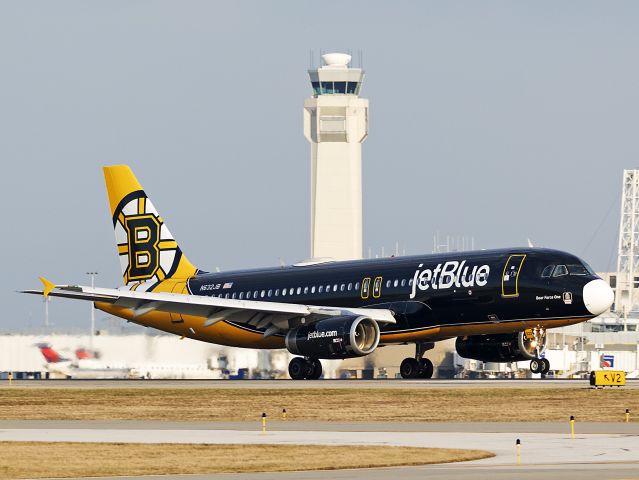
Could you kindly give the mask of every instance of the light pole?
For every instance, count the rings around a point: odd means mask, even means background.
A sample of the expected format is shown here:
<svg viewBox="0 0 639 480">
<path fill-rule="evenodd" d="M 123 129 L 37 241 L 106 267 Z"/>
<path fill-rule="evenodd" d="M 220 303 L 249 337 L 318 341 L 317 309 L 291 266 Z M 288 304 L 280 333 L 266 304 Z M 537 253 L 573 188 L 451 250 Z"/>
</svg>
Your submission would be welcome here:
<svg viewBox="0 0 639 480">
<path fill-rule="evenodd" d="M 90 347 L 92 353 L 93 351 L 93 343 L 95 331 L 95 310 L 93 302 L 90 304 L 91 310 L 91 326 L 90 343 Z M 95 284 L 94 280 L 96 275 L 98 275 L 98 272 L 91 271 L 85 273 L 90 276 L 91 280 L 91 288 L 93 289 Z"/>
</svg>

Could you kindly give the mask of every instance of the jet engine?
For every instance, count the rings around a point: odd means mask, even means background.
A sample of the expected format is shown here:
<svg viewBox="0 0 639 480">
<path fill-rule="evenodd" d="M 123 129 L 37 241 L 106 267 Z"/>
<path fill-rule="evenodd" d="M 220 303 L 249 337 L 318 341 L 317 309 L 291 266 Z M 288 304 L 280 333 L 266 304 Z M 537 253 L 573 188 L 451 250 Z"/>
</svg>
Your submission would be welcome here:
<svg viewBox="0 0 639 480">
<path fill-rule="evenodd" d="M 380 330 L 376 321 L 364 316 L 340 316 L 333 318 L 325 319 L 308 325 L 304 325 L 289 331 L 285 338 L 286 349 L 293 354 L 320 359 L 340 359 L 364 356 L 373 352 L 379 343 L 380 335 Z"/>
<path fill-rule="evenodd" d="M 460 356 L 485 362 L 509 362 L 529 360 L 537 358 L 545 351 L 547 344 L 547 338 L 545 334 L 540 336 L 541 342 L 536 340 L 531 329 L 523 332 L 505 334 L 487 335 L 481 335 L 462 337 L 458 337 L 456 341 L 456 350 Z"/>
</svg>

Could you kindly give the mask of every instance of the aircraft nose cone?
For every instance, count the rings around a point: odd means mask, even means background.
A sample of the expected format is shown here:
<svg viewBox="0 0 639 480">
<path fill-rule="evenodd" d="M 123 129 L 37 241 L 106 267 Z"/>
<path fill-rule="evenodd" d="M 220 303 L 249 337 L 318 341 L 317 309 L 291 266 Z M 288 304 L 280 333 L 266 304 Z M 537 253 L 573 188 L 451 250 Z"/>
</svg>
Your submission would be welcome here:
<svg viewBox="0 0 639 480">
<path fill-rule="evenodd" d="M 610 286 L 604 281 L 600 279 L 589 281 L 583 288 L 583 298 L 584 304 L 588 311 L 594 315 L 599 315 L 607 310 L 612 304 L 614 300 L 614 293 Z"/>
</svg>

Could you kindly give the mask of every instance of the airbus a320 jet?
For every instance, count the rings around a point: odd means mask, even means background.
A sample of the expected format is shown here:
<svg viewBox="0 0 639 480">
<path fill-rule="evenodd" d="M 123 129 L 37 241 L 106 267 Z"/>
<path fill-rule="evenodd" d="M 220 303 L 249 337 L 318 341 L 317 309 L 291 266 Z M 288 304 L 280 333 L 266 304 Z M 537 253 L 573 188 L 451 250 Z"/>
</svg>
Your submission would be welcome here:
<svg viewBox="0 0 639 480">
<path fill-rule="evenodd" d="M 311 260 L 286 267 L 209 273 L 196 268 L 187 258 L 128 166 L 105 166 L 104 173 L 124 285 L 116 289 L 54 284 L 42 277 L 43 290 L 26 290 L 30 293 L 89 301 L 98 309 L 129 321 L 196 340 L 237 347 L 287 350 L 296 356 L 290 362 L 288 371 L 292 379 L 316 379 L 322 377 L 321 359 L 342 359 L 369 355 L 382 345 L 415 344 L 415 355 L 402 361 L 400 371 L 402 378 L 431 378 L 434 364 L 423 355 L 439 341 L 456 337 L 456 349 L 462 357 L 493 362 L 529 361 L 532 373 L 548 373 L 551 364 L 544 357 L 547 329 L 584 322 L 606 311 L 613 303 L 613 291 L 585 262 L 571 254 L 555 250 L 535 248 L 515 248 L 350 261 Z"/>
</svg>

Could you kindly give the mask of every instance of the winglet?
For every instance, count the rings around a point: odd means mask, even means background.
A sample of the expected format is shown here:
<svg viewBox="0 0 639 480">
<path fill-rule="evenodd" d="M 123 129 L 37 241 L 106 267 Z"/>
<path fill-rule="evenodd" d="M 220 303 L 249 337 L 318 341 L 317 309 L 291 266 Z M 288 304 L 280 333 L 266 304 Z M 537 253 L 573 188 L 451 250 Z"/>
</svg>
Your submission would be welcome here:
<svg viewBox="0 0 639 480">
<path fill-rule="evenodd" d="M 43 294 L 45 298 L 47 298 L 51 291 L 55 289 L 56 287 L 57 286 L 45 278 L 43 277 L 39 277 L 39 278 L 43 285 Z"/>
</svg>

